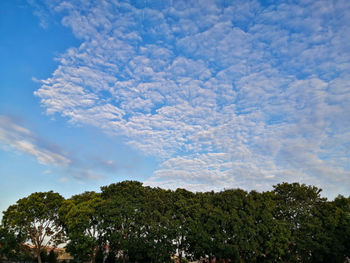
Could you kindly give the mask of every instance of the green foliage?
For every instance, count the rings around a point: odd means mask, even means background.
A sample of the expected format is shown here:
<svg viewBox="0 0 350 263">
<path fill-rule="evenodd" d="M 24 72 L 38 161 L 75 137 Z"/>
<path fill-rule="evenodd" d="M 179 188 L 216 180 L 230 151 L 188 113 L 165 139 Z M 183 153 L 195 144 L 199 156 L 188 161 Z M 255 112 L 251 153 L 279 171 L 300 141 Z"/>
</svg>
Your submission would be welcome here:
<svg viewBox="0 0 350 263">
<path fill-rule="evenodd" d="M 63 225 L 69 240 L 66 249 L 76 260 L 83 261 L 89 261 L 93 262 L 99 247 L 101 234 L 99 230 L 100 219 L 99 218 L 99 210 L 102 206 L 103 201 L 99 193 L 91 192 L 86 192 L 82 194 L 73 196 L 69 199 L 63 202 L 59 212 L 61 224 Z"/>
<path fill-rule="evenodd" d="M 66 248 L 74 257 L 75 262 L 107 263 L 124 262 L 150 262 L 154 263 L 173 262 L 172 256 L 177 253 L 181 263 L 202 258 L 216 258 L 217 262 L 250 262 L 254 263 L 281 262 L 340 263 L 350 256 L 350 199 L 340 196 L 330 202 L 320 196 L 321 189 L 296 183 L 284 183 L 274 186 L 274 191 L 259 193 L 255 191 L 247 192 L 240 189 L 232 189 L 219 192 L 193 193 L 184 189 L 173 191 L 158 188 L 144 187 L 141 183 L 132 180 L 101 187 L 102 193 L 87 192 L 74 196 L 67 200 L 59 199 L 56 207 L 47 201 L 55 198 L 45 197 L 54 193 L 44 193 L 38 198 L 37 193 L 19 201 L 5 212 L 2 227 L 0 231 L 0 254 L 9 258 L 19 256 L 22 248 L 18 244 L 30 239 L 29 233 L 39 233 L 40 220 L 51 220 L 52 225 L 62 229 L 68 237 Z M 56 263 L 55 255 L 42 256 L 43 262 Z M 49 236 L 54 236 L 54 231 L 48 231 Z"/>
<path fill-rule="evenodd" d="M 63 230 L 60 224 L 58 216 L 58 209 L 60 208 L 64 198 L 57 193 L 51 192 L 40 192 L 34 193 L 25 198 L 18 200 L 16 204 L 10 206 L 4 213 L 2 225 L 17 236 L 22 238 L 22 242 L 29 241 L 34 245 L 37 258 L 39 263 L 41 263 L 41 259 L 40 254 L 42 247 L 50 245 L 56 245 L 61 243 L 64 241 Z"/>
<path fill-rule="evenodd" d="M 315 256 L 315 251 L 319 246 L 317 239 L 318 232 L 323 232 L 322 228 L 322 224 L 320 220 L 316 215 L 318 210 L 326 201 L 326 199 L 320 197 L 321 190 L 313 186 L 307 186 L 303 184 L 293 183 L 294 184 L 283 183 L 274 187 L 275 198 L 277 206 L 276 217 L 281 222 L 285 223 L 291 235 L 289 239 L 289 247 L 285 259 L 292 262 L 298 262 L 300 258 L 307 262 L 311 262 Z"/>
<path fill-rule="evenodd" d="M 21 241 L 19 237 L 12 231 L 9 229 L 2 226 L 0 226 L 0 261 L 4 258 L 14 261 L 18 259 L 18 254 L 19 256 L 21 246 L 20 245 Z"/>
<path fill-rule="evenodd" d="M 103 230 L 106 242 L 115 253 L 123 250 L 123 258 L 128 258 L 131 262 L 135 261 L 142 262 L 167 262 L 174 251 L 174 247 L 172 243 L 174 233 L 174 229 L 170 227 L 171 219 L 170 192 L 158 188 L 154 189 L 147 187 L 143 187 L 141 183 L 132 181 L 128 181 L 115 184 L 102 188 L 102 196 L 105 200 L 103 210 L 103 223 L 101 226 Z"/>
</svg>

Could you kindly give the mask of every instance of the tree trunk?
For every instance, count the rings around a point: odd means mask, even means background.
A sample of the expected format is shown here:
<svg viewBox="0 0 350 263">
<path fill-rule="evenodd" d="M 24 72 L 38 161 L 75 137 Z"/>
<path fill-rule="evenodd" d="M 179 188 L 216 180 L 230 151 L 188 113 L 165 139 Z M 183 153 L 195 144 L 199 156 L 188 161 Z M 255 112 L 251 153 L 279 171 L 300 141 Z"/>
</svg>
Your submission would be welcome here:
<svg viewBox="0 0 350 263">
<path fill-rule="evenodd" d="M 40 256 L 41 249 L 42 248 L 38 247 L 36 252 L 37 256 L 38 263 L 42 263 L 41 254 Z"/>
<path fill-rule="evenodd" d="M 96 246 L 93 250 L 93 252 L 91 258 L 91 263 L 95 263 L 95 262 L 97 251 Z"/>
</svg>

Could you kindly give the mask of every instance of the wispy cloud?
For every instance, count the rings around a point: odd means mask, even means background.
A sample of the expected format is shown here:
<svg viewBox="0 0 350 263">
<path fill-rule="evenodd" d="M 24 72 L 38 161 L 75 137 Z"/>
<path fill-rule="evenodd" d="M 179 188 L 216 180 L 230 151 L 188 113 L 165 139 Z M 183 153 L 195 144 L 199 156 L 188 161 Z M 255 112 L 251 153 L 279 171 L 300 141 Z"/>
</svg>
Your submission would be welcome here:
<svg viewBox="0 0 350 263">
<path fill-rule="evenodd" d="M 4 115 L 0 115 L 0 142 L 11 147 L 11 148 L 23 153 L 30 155 L 36 158 L 39 163 L 47 165 L 53 165 L 63 167 L 67 167 L 71 161 L 71 160 L 62 153 L 53 149 L 48 145 L 43 144 L 43 141 L 29 130 L 23 127 L 14 119 Z"/>
<path fill-rule="evenodd" d="M 0 115 L 0 149 L 7 151 L 13 151 L 20 154 L 26 154 L 35 158 L 37 162 L 47 167 L 49 169 L 44 170 L 43 175 L 54 174 L 63 174 L 67 179 L 70 178 L 83 182 L 86 180 L 101 180 L 106 174 L 117 173 L 123 170 L 128 170 L 132 171 L 138 164 L 127 162 L 129 161 L 116 161 L 114 160 L 116 156 L 109 156 L 108 159 L 101 155 L 97 157 L 89 154 L 85 154 L 77 150 L 74 153 L 55 144 L 44 139 L 27 128 L 19 118 L 5 115 Z"/>
<path fill-rule="evenodd" d="M 54 3 L 54 1 L 48 0 L 42 0 L 44 1 L 38 0 L 27 0 L 27 3 L 32 6 L 34 10 L 33 14 L 39 19 L 39 24 L 43 29 L 47 29 L 49 28 L 50 20 L 50 15 L 54 14 L 50 11 L 50 5 L 51 7 Z"/>
<path fill-rule="evenodd" d="M 261 188 L 283 180 L 298 180 L 326 187 L 329 184 L 350 188 L 349 175 L 350 89 L 349 84 L 350 52 L 347 39 L 350 34 L 349 2 L 344 0 L 332 1 L 300 1 L 296 4 L 283 3 L 264 6 L 257 1 L 234 1 L 229 3 L 217 1 L 175 1 L 158 3 L 100 2 L 64 2 L 49 6 L 52 12 L 63 14 L 62 24 L 71 28 L 82 43 L 79 47 L 72 47 L 58 58 L 59 66 L 35 93 L 49 114 L 60 114 L 72 122 L 90 124 L 110 133 L 125 136 L 129 144 L 146 154 L 159 157 L 160 166 L 150 181 L 167 185 L 185 185 L 190 188 L 205 184 L 209 186 Z"/>
</svg>

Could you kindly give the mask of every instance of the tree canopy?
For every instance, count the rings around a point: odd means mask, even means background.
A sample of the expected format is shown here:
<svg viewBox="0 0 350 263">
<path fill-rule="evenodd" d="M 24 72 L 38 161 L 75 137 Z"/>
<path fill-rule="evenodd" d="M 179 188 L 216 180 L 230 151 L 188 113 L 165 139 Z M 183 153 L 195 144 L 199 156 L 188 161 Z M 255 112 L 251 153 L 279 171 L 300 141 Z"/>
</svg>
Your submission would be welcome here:
<svg viewBox="0 0 350 263">
<path fill-rule="evenodd" d="M 37 259 L 38 259 L 38 263 L 41 263 L 41 258 L 40 253 L 43 247 L 51 245 L 57 245 L 64 242 L 63 229 L 59 221 L 58 211 L 61 206 L 64 199 L 60 194 L 51 191 L 47 192 L 37 192 L 32 194 L 25 198 L 18 200 L 16 204 L 10 206 L 3 214 L 2 225 L 8 232 L 23 240 L 24 242 L 28 241 L 34 245 Z"/>
<path fill-rule="evenodd" d="M 274 186 L 273 190 L 261 193 L 254 191 L 249 192 L 239 189 L 229 189 L 219 192 L 194 193 L 181 188 L 174 191 L 147 187 L 136 181 L 126 181 L 101 187 L 101 193 L 86 192 L 64 200 L 57 192 L 35 193 L 18 201 L 5 211 L 0 232 L 0 253 L 9 256 L 19 249 L 15 242 L 30 242 L 36 246 L 38 256 L 45 245 L 44 239 L 49 245 L 66 238 L 66 248 L 74 257 L 77 262 L 113 263 L 118 261 L 123 262 L 172 262 L 172 256 L 178 254 L 180 263 L 187 259 L 198 260 L 202 258 L 216 258 L 217 262 L 319 262 L 343 263 L 346 257 L 350 257 L 350 198 L 339 196 L 331 202 L 321 197 L 319 188 L 297 183 L 282 183 Z"/>
<path fill-rule="evenodd" d="M 99 193 L 91 192 L 86 192 L 79 195 L 74 195 L 69 199 L 64 201 L 59 211 L 60 219 L 68 238 L 68 242 L 66 246 L 68 252 L 72 254 L 76 260 L 85 261 L 89 260 L 94 263 L 97 251 L 99 250 L 99 240 L 101 237 L 101 233 L 99 227 L 100 222 L 99 215 L 102 214 L 98 211 L 102 206 L 103 201 Z"/>
</svg>

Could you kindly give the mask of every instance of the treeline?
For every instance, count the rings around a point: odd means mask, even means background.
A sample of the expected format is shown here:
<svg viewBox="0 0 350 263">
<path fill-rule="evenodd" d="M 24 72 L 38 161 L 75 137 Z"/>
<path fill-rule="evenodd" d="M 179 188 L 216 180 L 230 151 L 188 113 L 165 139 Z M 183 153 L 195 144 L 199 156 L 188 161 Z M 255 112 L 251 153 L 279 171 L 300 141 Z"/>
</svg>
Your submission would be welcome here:
<svg viewBox="0 0 350 263">
<path fill-rule="evenodd" d="M 54 192 L 34 193 L 27 197 L 19 200 L 4 212 L 0 233 L 0 253 L 8 259 L 15 258 L 21 255 L 21 243 L 30 242 L 35 246 L 38 262 L 41 263 L 40 252 L 47 245 L 55 245 L 63 243 L 76 262 L 108 263 L 121 262 L 172 262 L 172 255 L 178 254 L 180 260 L 198 260 L 202 258 L 216 258 L 216 262 L 336 262 L 343 263 L 350 254 L 350 197 L 339 196 L 331 202 L 320 196 L 321 190 L 313 186 L 295 183 L 284 183 L 274 186 L 273 190 L 261 193 L 254 191 L 249 192 L 239 189 L 226 190 L 218 192 L 193 193 L 183 189 L 173 191 L 157 188 L 145 187 L 138 181 L 125 181 L 100 188 L 102 193 L 88 192 L 73 196 L 66 200 L 60 195 Z"/>
</svg>

